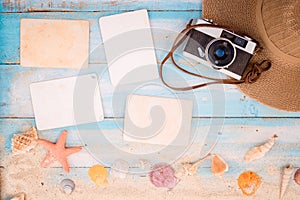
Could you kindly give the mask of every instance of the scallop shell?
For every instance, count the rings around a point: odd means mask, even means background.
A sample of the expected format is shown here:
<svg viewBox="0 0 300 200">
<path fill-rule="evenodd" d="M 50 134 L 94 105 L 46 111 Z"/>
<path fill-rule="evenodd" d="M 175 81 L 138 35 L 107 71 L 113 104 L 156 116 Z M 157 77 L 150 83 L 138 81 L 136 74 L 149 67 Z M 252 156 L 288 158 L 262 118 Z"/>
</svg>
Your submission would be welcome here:
<svg viewBox="0 0 300 200">
<path fill-rule="evenodd" d="M 270 151 L 270 150 L 275 143 L 276 138 L 279 136 L 275 135 L 274 135 L 264 144 L 253 148 L 249 151 L 248 151 L 244 158 L 244 161 L 245 159 L 246 163 L 250 163 L 250 162 L 261 158 L 264 157 L 267 152 Z"/>
<path fill-rule="evenodd" d="M 95 165 L 93 166 L 89 169 L 88 174 L 90 178 L 97 186 L 101 186 L 109 184 L 108 183 L 107 179 L 108 173 L 108 172 L 106 168 L 100 165 Z"/>
<path fill-rule="evenodd" d="M 296 184 L 300 185 L 300 169 L 297 169 L 297 170 L 294 175 L 294 180 Z"/>
<path fill-rule="evenodd" d="M 60 186 L 63 192 L 65 192 L 67 194 L 71 194 L 75 188 L 75 184 L 73 180 L 69 179 L 64 179 L 60 182 Z"/>
<path fill-rule="evenodd" d="M 244 195 L 250 196 L 254 194 L 257 190 L 259 187 L 261 182 L 260 178 L 256 173 L 249 171 L 248 171 L 241 174 L 238 179 L 238 184 L 242 191 Z"/>
<path fill-rule="evenodd" d="M 285 167 L 283 171 L 282 179 L 281 184 L 280 195 L 280 199 L 283 199 L 284 194 L 287 188 L 290 181 L 292 175 L 294 171 L 294 167 L 292 165 L 288 165 L 290 166 Z"/>
<path fill-rule="evenodd" d="M 218 155 L 213 155 L 212 158 L 212 164 L 211 169 L 214 174 L 219 175 L 223 175 L 224 173 L 224 172 L 228 171 L 228 166 L 226 162 Z"/>
<path fill-rule="evenodd" d="M 109 173 L 111 177 L 116 178 L 118 178 L 125 179 L 128 173 L 129 169 L 129 163 L 127 161 L 123 160 L 119 159 L 121 160 L 116 160 L 112 165 Z"/>
<path fill-rule="evenodd" d="M 179 181 L 175 175 L 175 170 L 169 165 L 165 163 L 160 163 L 155 165 L 154 165 L 152 170 L 149 175 L 151 183 L 157 187 L 165 187 L 169 189 L 173 189 L 177 184 Z"/>
<path fill-rule="evenodd" d="M 12 138 L 12 151 L 14 154 L 27 152 L 28 151 L 35 147 L 37 143 L 38 135 L 36 130 L 33 126 L 29 131 L 19 134 L 15 134 Z"/>
<path fill-rule="evenodd" d="M 23 193 L 19 193 L 9 200 L 25 200 L 26 196 L 26 194 L 22 192 Z"/>
</svg>

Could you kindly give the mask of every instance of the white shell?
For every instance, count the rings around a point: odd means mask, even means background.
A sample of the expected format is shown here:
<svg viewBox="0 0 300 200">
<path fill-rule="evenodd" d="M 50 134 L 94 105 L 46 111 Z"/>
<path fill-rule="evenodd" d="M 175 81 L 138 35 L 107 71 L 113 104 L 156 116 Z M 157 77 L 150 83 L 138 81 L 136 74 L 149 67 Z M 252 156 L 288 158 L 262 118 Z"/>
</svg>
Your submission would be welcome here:
<svg viewBox="0 0 300 200">
<path fill-rule="evenodd" d="M 253 148 L 249 151 L 247 153 L 244 158 L 245 162 L 248 163 L 252 162 L 253 161 L 261 158 L 264 157 L 267 152 L 270 151 L 270 150 L 275 143 L 275 141 L 278 136 L 276 135 L 274 135 L 265 143 L 264 144 Z"/>
<path fill-rule="evenodd" d="M 136 167 L 146 171 L 150 171 L 152 167 L 152 166 L 151 162 L 145 159 L 139 159 L 136 165 Z"/>
<path fill-rule="evenodd" d="M 14 154 L 23 153 L 28 151 L 35 147 L 37 143 L 38 135 L 36 130 L 33 126 L 31 129 L 26 132 L 19 134 L 15 134 L 12 138 L 12 151 Z"/>
<path fill-rule="evenodd" d="M 125 179 L 129 171 L 129 163 L 127 161 L 120 159 L 118 160 L 116 160 L 112 165 L 109 173 L 112 178 L 118 178 Z"/>
<path fill-rule="evenodd" d="M 211 155 L 210 153 L 208 154 L 207 155 L 196 162 L 192 163 L 184 163 L 183 162 L 182 167 L 183 168 L 179 169 L 179 171 L 175 174 L 181 177 L 182 176 L 186 176 L 186 175 L 190 176 L 195 175 L 198 169 L 199 165 Z"/>
<path fill-rule="evenodd" d="M 75 184 L 73 180 L 69 179 L 63 179 L 60 184 L 60 186 L 63 192 L 65 192 L 67 194 L 71 194 L 75 188 Z"/>
<path fill-rule="evenodd" d="M 284 168 L 282 178 L 281 184 L 280 195 L 280 199 L 283 199 L 284 194 L 287 188 L 290 181 L 292 175 L 294 171 L 294 167 L 292 165 L 288 165 L 290 166 Z"/>
</svg>

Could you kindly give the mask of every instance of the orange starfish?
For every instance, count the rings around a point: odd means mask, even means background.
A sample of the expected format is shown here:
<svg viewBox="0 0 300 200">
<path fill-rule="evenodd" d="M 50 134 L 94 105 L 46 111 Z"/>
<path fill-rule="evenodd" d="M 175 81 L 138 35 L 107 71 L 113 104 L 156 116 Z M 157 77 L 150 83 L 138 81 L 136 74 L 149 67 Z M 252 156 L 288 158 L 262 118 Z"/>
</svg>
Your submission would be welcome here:
<svg viewBox="0 0 300 200">
<path fill-rule="evenodd" d="M 67 157 L 70 155 L 80 151 L 83 148 L 81 147 L 74 147 L 66 148 L 65 145 L 67 135 L 67 131 L 65 129 L 61 134 L 56 144 L 54 144 L 46 140 L 40 139 L 39 138 L 37 142 L 42 145 L 49 150 L 48 154 L 47 155 L 43 161 L 41 165 L 42 167 L 46 167 L 55 161 L 57 161 L 61 163 L 63 167 L 63 168 L 68 174 L 70 170 L 69 167 L 67 160 Z"/>
</svg>

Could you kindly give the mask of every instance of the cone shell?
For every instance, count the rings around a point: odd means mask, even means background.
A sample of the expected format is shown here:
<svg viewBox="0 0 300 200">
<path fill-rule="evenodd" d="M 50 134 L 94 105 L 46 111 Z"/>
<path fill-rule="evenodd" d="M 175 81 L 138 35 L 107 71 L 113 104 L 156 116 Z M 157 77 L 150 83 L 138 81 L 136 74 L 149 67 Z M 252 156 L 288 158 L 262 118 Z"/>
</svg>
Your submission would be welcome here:
<svg viewBox="0 0 300 200">
<path fill-rule="evenodd" d="M 283 197 L 286 191 L 289 184 L 291 178 L 294 171 L 294 167 L 291 165 L 288 166 L 284 168 L 281 182 L 280 197 L 280 199 L 283 199 Z"/>
<path fill-rule="evenodd" d="M 91 167 L 88 172 L 89 177 L 97 186 L 101 186 L 106 185 L 108 184 L 107 177 L 108 176 L 108 172 L 106 168 L 100 165 L 95 165 Z"/>
<path fill-rule="evenodd" d="M 238 184 L 242 191 L 244 195 L 250 196 L 254 194 L 256 192 L 260 185 L 261 181 L 260 177 L 255 173 L 250 171 L 248 171 L 241 174 L 238 179 Z"/>
<path fill-rule="evenodd" d="M 30 150 L 36 146 L 38 137 L 36 129 L 33 126 L 30 130 L 21 134 L 15 134 L 12 138 L 12 151 L 14 154 L 26 152 Z"/>
<path fill-rule="evenodd" d="M 228 166 L 226 162 L 218 155 L 212 155 L 212 164 L 211 169 L 214 174 L 219 175 L 225 174 L 223 173 L 227 171 L 228 171 Z"/>
</svg>

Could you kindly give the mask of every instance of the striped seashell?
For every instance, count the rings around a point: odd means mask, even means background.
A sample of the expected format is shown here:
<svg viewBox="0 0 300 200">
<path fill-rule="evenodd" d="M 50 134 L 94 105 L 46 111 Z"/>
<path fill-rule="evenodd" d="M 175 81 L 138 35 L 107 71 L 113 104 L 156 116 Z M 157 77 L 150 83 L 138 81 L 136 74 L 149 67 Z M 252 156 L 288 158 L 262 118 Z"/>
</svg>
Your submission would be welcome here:
<svg viewBox="0 0 300 200">
<path fill-rule="evenodd" d="M 75 184 L 73 180 L 69 179 L 64 179 L 60 182 L 60 186 L 63 192 L 67 194 L 71 194 L 75 188 Z"/>
<path fill-rule="evenodd" d="M 282 200 L 290 181 L 291 178 L 294 171 L 294 167 L 291 165 L 288 166 L 284 168 L 281 182 L 280 195 L 280 200 Z"/>
<path fill-rule="evenodd" d="M 269 142 L 263 143 L 265 144 L 253 148 L 249 151 L 247 153 L 244 158 L 245 162 L 248 163 L 252 162 L 253 161 L 261 158 L 264 157 L 267 152 L 272 148 L 275 143 L 276 138 L 278 137 L 277 135 L 273 135 L 268 141 Z"/>
<path fill-rule="evenodd" d="M 28 151 L 35 147 L 37 143 L 38 135 L 36 130 L 33 126 L 29 131 L 19 134 L 15 134 L 12 138 L 12 153 L 16 154 L 21 153 L 27 152 Z"/>
</svg>

